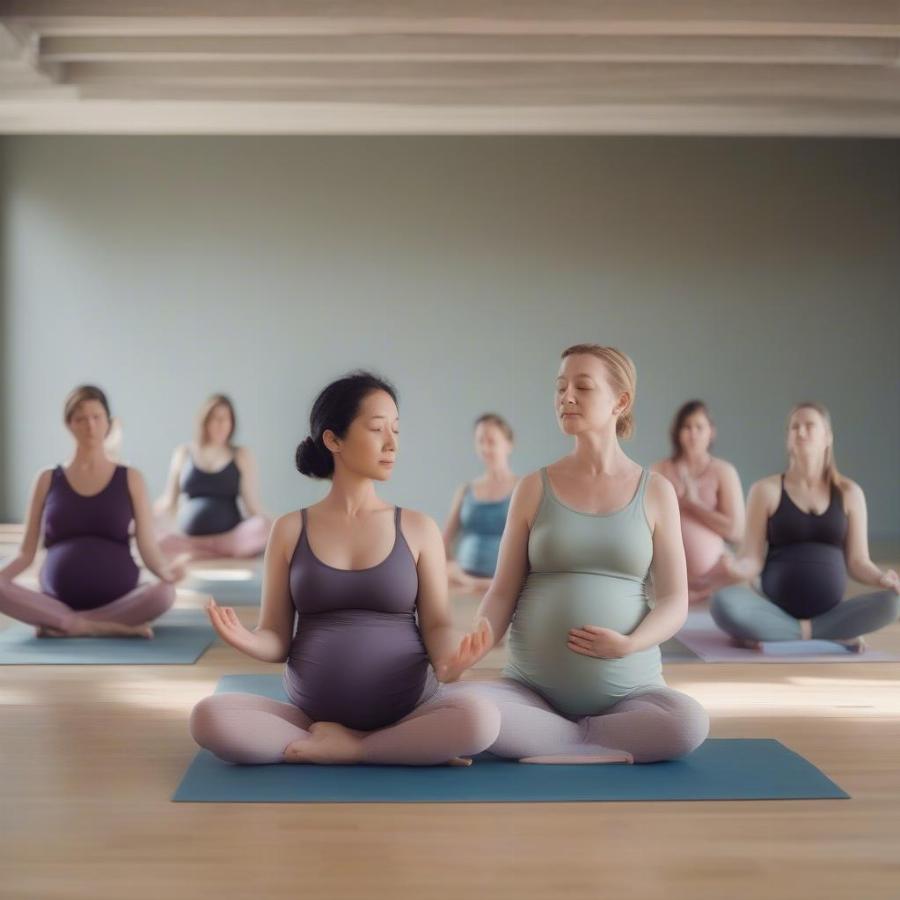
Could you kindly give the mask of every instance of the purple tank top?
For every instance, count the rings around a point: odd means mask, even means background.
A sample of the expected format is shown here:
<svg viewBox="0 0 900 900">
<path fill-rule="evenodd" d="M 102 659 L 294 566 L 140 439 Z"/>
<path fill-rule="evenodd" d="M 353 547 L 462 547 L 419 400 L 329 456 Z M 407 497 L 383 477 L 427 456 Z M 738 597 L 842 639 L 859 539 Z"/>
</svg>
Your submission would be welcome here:
<svg viewBox="0 0 900 900">
<path fill-rule="evenodd" d="M 341 570 L 323 563 L 313 554 L 308 541 L 307 510 L 301 510 L 303 528 L 290 564 L 289 581 L 291 597 L 299 618 L 284 674 L 284 686 L 289 699 L 315 721 L 334 721 L 356 730 L 374 730 L 396 722 L 433 694 L 437 687 L 417 625 L 416 616 L 418 577 L 414 558 L 401 532 L 399 507 L 394 511 L 395 539 L 391 552 L 380 564 L 361 570 Z"/>
<path fill-rule="evenodd" d="M 53 471 L 43 511 L 44 540 L 47 552 L 40 576 L 41 588 L 74 609 L 91 609 L 104 605 L 134 589 L 138 581 L 138 569 L 130 553 L 129 527 L 133 517 L 133 508 L 127 482 L 127 467 L 117 466 L 110 481 L 98 494 L 87 496 L 76 493 L 68 480 L 61 465 Z"/>
</svg>

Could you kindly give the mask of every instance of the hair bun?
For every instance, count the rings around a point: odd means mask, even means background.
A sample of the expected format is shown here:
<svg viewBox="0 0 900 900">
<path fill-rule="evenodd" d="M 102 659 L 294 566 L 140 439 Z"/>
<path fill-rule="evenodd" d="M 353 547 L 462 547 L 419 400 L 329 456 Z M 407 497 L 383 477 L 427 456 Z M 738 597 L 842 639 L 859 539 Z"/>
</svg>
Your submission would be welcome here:
<svg viewBox="0 0 900 900">
<path fill-rule="evenodd" d="M 298 471 L 302 474 L 316 478 L 325 478 L 331 475 L 334 467 L 333 458 L 331 454 L 320 440 L 316 441 L 311 436 L 307 436 L 299 444 L 295 453 L 295 464 Z"/>
</svg>

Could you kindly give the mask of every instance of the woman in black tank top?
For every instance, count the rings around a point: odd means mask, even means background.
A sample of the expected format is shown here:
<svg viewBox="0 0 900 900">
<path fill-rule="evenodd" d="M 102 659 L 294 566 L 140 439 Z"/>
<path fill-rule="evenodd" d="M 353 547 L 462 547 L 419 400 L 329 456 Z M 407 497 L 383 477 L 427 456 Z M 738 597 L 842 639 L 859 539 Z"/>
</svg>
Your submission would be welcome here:
<svg viewBox="0 0 900 900">
<path fill-rule="evenodd" d="M 726 569 L 736 582 L 746 582 L 760 576 L 760 594 L 743 585 L 726 588 L 713 597 L 711 612 L 717 624 L 740 644 L 757 648 L 762 642 L 807 639 L 834 640 L 859 653 L 866 647 L 861 637 L 896 620 L 900 609 L 897 572 L 882 570 L 871 561 L 868 547 L 865 497 L 859 485 L 838 473 L 833 456 L 833 434 L 828 409 L 817 403 L 797 404 L 789 417 L 787 445 L 790 461 L 787 473 L 762 479 L 751 487 L 744 544 L 738 558 L 724 561 Z M 848 574 L 858 581 L 881 590 L 844 601 Z"/>
<path fill-rule="evenodd" d="M 235 446 L 233 442 L 236 420 L 233 404 L 227 396 L 215 393 L 202 405 L 197 421 L 197 433 L 193 444 L 178 446 L 173 455 L 165 493 L 156 503 L 156 513 L 163 521 L 177 516 L 177 530 L 169 530 L 159 539 L 163 550 L 170 555 L 185 553 L 196 559 L 223 557 L 252 557 L 261 554 L 265 548 L 271 523 L 262 510 L 258 495 L 255 459 L 247 448 Z M 247 514 L 245 518 L 238 503 L 239 499 Z"/>
</svg>

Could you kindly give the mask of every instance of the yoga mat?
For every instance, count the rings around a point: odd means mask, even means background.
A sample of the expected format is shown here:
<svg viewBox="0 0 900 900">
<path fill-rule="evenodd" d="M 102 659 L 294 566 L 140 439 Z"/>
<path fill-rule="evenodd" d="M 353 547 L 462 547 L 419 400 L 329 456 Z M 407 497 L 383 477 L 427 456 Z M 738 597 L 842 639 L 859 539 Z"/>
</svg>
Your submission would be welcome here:
<svg viewBox="0 0 900 900">
<path fill-rule="evenodd" d="M 846 799 L 848 795 L 806 760 L 774 740 L 711 739 L 683 760 L 640 766 L 612 765 L 530 765 L 480 756 L 471 767 L 294 766 L 290 765 L 234 766 L 222 762 L 205 750 L 196 754 L 172 799 L 179 802 L 297 802 L 306 803 L 523 802 L 814 799 Z M 218 691 L 247 691 L 284 700 L 278 675 L 225 676 L 219 684 Z"/>
<path fill-rule="evenodd" d="M 135 638 L 36 638 L 34 627 L 17 623 L 0 632 L 0 665 L 154 665 L 193 664 L 217 637 L 203 610 L 177 609 L 168 612 L 153 624 L 155 637 L 150 640 Z"/>
<path fill-rule="evenodd" d="M 660 645 L 661 654 L 663 663 L 698 662 L 702 661 L 694 652 L 687 647 L 677 638 L 672 638 Z"/>
<path fill-rule="evenodd" d="M 761 651 L 733 646 L 731 638 L 717 627 L 707 611 L 694 611 L 689 614 L 687 623 L 677 636 L 677 640 L 695 654 L 700 660 L 710 663 L 855 663 L 900 661 L 900 656 L 870 648 L 860 654 L 851 651 L 839 644 L 820 640 L 773 642 L 763 643 Z"/>
</svg>

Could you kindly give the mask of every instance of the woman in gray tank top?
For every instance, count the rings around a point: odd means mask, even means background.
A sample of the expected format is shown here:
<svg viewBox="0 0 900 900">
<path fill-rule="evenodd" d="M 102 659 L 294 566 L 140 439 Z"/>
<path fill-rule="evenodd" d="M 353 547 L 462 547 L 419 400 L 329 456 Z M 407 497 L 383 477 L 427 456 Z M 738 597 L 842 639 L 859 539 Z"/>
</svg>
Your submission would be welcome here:
<svg viewBox="0 0 900 900">
<path fill-rule="evenodd" d="M 191 715 L 191 730 L 196 741 L 225 761 L 248 764 L 289 763 L 423 765 L 464 762 L 494 742 L 499 731 L 499 713 L 494 705 L 460 685 L 438 686 L 430 661 L 442 665 L 457 649 L 447 603 L 445 558 L 441 534 L 433 520 L 417 512 L 396 508 L 377 498 L 374 484 L 389 479 L 398 450 L 398 415 L 393 387 L 366 373 L 355 373 L 328 386 L 317 398 L 310 417 L 310 434 L 297 449 L 296 464 L 301 474 L 332 480 L 331 490 L 322 502 L 277 519 L 267 546 L 260 622 L 253 632 L 243 627 L 233 610 L 209 604 L 211 622 L 223 640 L 253 658 L 269 662 L 285 662 L 284 685 L 289 704 L 250 694 L 216 694 L 201 701 Z M 482 651 L 483 634 L 461 655 L 470 662 Z"/>
<path fill-rule="evenodd" d="M 630 461 L 619 445 L 619 437 L 630 437 L 636 378 L 633 362 L 618 349 L 578 344 L 564 352 L 556 386 L 556 410 L 561 430 L 576 441 L 572 454 L 523 479 L 514 493 L 501 545 L 497 574 L 478 611 L 498 641 L 510 626 L 510 661 L 500 682 L 474 686 L 501 709 L 501 730 L 489 752 L 528 762 L 654 762 L 688 754 L 703 742 L 708 732 L 708 714 L 695 700 L 664 685 L 658 644 L 675 635 L 687 617 L 688 589 L 677 498 L 670 482 Z M 471 656 L 471 645 L 464 638 L 459 658 L 440 671 L 441 678 L 457 678 Z M 653 581 L 655 602 L 648 603 L 647 578 Z"/>
</svg>

